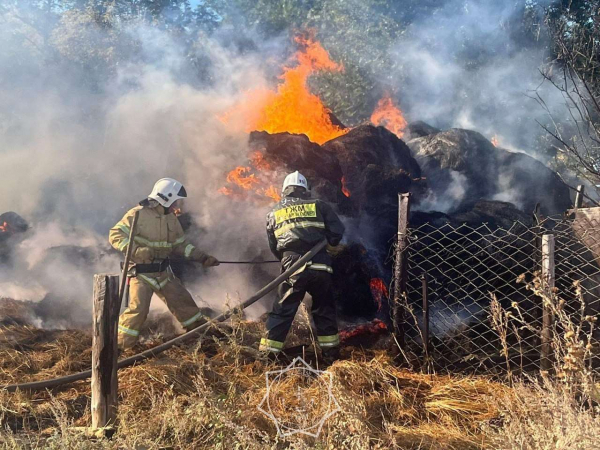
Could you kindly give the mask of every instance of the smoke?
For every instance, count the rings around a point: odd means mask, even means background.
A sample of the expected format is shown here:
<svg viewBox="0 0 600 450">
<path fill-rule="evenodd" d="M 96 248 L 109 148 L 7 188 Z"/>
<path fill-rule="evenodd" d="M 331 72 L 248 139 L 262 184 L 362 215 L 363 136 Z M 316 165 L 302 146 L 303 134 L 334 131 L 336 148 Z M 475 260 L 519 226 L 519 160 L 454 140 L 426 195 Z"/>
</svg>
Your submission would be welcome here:
<svg viewBox="0 0 600 450">
<path fill-rule="evenodd" d="M 108 231 L 128 209 L 147 196 L 156 180 L 167 176 L 182 180 L 189 194 L 183 208 L 194 217 L 201 233 L 191 237 L 203 251 L 225 260 L 269 255 L 263 226 L 268 207 L 241 203 L 218 193 L 228 171 L 246 161 L 248 135 L 228 128 L 216 118 L 239 100 L 245 90 L 268 84 L 264 61 L 284 51 L 278 40 L 257 42 L 251 51 L 242 52 L 230 45 L 231 36 L 198 36 L 195 49 L 202 56 L 204 80 L 190 81 L 188 55 L 182 45 L 166 32 L 143 24 L 124 25 L 118 38 L 136 48 L 136 56 L 114 65 L 100 84 L 88 83 L 86 76 L 92 78 L 94 67 L 84 66 L 70 72 L 36 67 L 46 55 L 38 46 L 23 47 L 24 43 L 9 36 L 22 31 L 23 24 L 14 18 L 1 33 L 0 78 L 8 83 L 0 92 L 0 119 L 10 118 L 0 130 L 0 166 L 4 168 L 2 180 L 3 190 L 0 212 L 14 210 L 31 222 L 30 235 L 17 247 L 10 265 L 4 265 L 0 277 L 0 296 L 39 300 L 46 327 L 81 326 L 90 322 L 92 275 L 100 272 L 119 273 L 119 256 L 107 244 Z M 250 296 L 256 289 L 258 281 L 249 270 L 222 266 L 206 272 L 192 291 L 214 309 L 223 309 L 227 301 Z M 67 12 L 55 27 L 49 41 L 58 51 L 78 52 L 77 43 L 90 45 L 81 52 L 97 55 L 108 41 L 118 51 L 114 30 L 101 28 L 85 19 L 85 12 Z M 33 81 L 26 71 L 36 70 L 40 78 Z M 21 71 L 14 65 L 17 53 L 22 62 Z M 60 56 L 72 60 L 79 56 L 67 53 Z M 69 43 L 70 33 L 80 33 Z M 66 20 L 78 19 L 74 27 Z M 265 269 L 276 274 L 276 267 Z"/>
<path fill-rule="evenodd" d="M 426 195 L 413 210 L 421 211 L 436 211 L 444 213 L 452 212 L 461 205 L 466 196 L 468 185 L 467 177 L 462 173 L 452 170 L 448 170 L 449 182 L 447 186 L 444 186 L 443 192 L 436 190 L 429 190 Z"/>
<path fill-rule="evenodd" d="M 92 274 L 102 272 L 118 273 L 120 256 L 108 248 L 107 231 L 136 203 L 147 196 L 155 180 L 167 176 L 183 181 L 189 196 L 183 209 L 193 215 L 199 230 L 192 237 L 201 249 L 221 259 L 269 258 L 263 222 L 269 206 L 239 202 L 218 193 L 228 171 L 246 163 L 248 135 L 239 127 L 225 125 L 217 118 L 243 100 L 246 91 L 273 85 L 272 62 L 283 58 L 287 50 L 282 38 L 256 38 L 244 31 L 223 28 L 214 34 L 189 37 L 191 43 L 155 26 L 132 22 L 103 26 L 84 11 L 64 11 L 52 19 L 24 9 L 25 22 L 9 12 L 0 18 L 0 165 L 3 169 L 0 212 L 15 210 L 31 223 L 31 233 L 14 253 L 14 260 L 0 272 L 0 296 L 30 297 L 41 302 L 46 325 L 64 327 L 89 323 Z M 539 84 L 538 66 L 545 60 L 544 46 L 525 42 L 525 38 L 511 34 L 509 25 L 520 12 L 514 6 L 490 0 L 476 2 L 449 0 L 436 14 L 416 18 L 392 52 L 398 68 L 389 77 L 398 79 L 401 104 L 411 118 L 424 120 L 443 129 L 454 126 L 476 129 L 489 137 L 497 134 L 501 147 L 533 149 L 539 133 L 535 120 L 544 114 L 526 95 Z M 264 273 L 275 275 L 277 267 L 266 267 L 260 277 L 250 268 L 223 266 L 206 271 L 190 288 L 199 302 L 221 310 L 228 301 L 243 299 L 257 288 Z M 465 195 L 463 175 L 452 173 L 452 182 L 445 197 L 427 199 L 434 209 L 448 211 Z M 546 100 L 551 109 L 564 100 L 548 91 Z M 190 47 L 196 63 L 190 65 Z"/>
<path fill-rule="evenodd" d="M 411 118 L 425 121 L 439 128 L 464 128 L 478 131 L 488 138 L 497 136 L 501 148 L 522 149 L 533 155 L 538 149 L 540 136 L 545 134 L 536 121 L 547 123 L 548 116 L 532 97 L 537 90 L 557 117 L 568 117 L 563 98 L 557 91 L 542 84 L 539 69 L 547 60 L 548 41 L 543 22 L 544 7 L 549 5 L 551 1 L 533 2 L 515 2 L 448 0 L 434 13 L 415 18 L 403 37 L 392 50 L 394 60 L 397 64 L 396 79 L 400 81 L 397 89 L 403 107 Z"/>
</svg>

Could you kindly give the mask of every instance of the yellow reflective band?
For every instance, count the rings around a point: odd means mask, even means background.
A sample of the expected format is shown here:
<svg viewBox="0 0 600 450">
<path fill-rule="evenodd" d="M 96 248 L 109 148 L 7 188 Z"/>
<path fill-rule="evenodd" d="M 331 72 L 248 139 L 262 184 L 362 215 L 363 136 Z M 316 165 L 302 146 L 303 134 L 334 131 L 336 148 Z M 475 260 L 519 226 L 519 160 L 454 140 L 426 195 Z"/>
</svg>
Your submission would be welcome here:
<svg viewBox="0 0 600 450">
<path fill-rule="evenodd" d="M 334 334 L 336 335 L 324 336 L 318 336 L 318 342 L 320 347 L 334 347 L 340 344 L 339 334 Z"/>
<path fill-rule="evenodd" d="M 155 248 L 172 248 L 173 244 L 166 241 L 151 241 L 147 239 L 137 236 L 133 239 L 137 242 L 144 245 L 145 246 Z"/>
<path fill-rule="evenodd" d="M 280 352 L 284 345 L 284 343 L 279 341 L 270 340 L 265 338 L 262 338 L 260 342 L 259 350 L 261 351 L 265 351 Z"/>
<path fill-rule="evenodd" d="M 187 258 L 189 258 L 190 257 L 192 253 L 195 248 L 192 244 L 188 244 L 185 248 L 184 256 Z"/>
<path fill-rule="evenodd" d="M 120 223 L 119 223 L 113 227 L 122 231 L 127 235 L 129 236 L 130 232 L 130 227 L 124 224 Z"/>
<path fill-rule="evenodd" d="M 274 231 L 275 236 L 278 237 L 290 230 L 296 228 L 308 228 L 312 227 L 325 229 L 325 224 L 322 222 L 293 222 L 289 223 Z"/>
<path fill-rule="evenodd" d="M 126 248 L 129 243 L 129 238 L 125 238 L 120 244 L 119 243 L 118 250 L 122 251 Z"/>
<path fill-rule="evenodd" d="M 135 337 L 139 336 L 139 331 L 127 328 L 123 326 L 119 325 L 118 327 L 118 331 Z"/>
<path fill-rule="evenodd" d="M 308 218 L 317 217 L 316 207 L 316 203 L 312 203 L 310 204 L 302 204 L 290 206 L 279 210 L 274 212 L 276 224 L 279 224 L 291 219 L 300 218 Z"/>
<path fill-rule="evenodd" d="M 169 282 L 168 278 L 162 281 L 163 282 L 159 282 L 155 279 L 141 274 L 138 274 L 137 276 L 152 286 L 156 292 L 160 290 Z"/>
<path fill-rule="evenodd" d="M 173 244 L 173 246 L 176 246 L 182 244 L 186 241 L 186 239 L 185 237 L 181 237 L 177 239 Z"/>
<path fill-rule="evenodd" d="M 182 326 L 185 327 L 191 324 L 197 320 L 197 319 L 203 315 L 201 314 L 203 313 L 199 312 L 189 319 L 181 323 Z"/>
<path fill-rule="evenodd" d="M 333 269 L 329 266 L 324 264 L 317 264 L 310 262 L 306 264 L 309 269 L 316 270 L 327 271 L 327 272 L 332 274 L 333 273 Z"/>
</svg>

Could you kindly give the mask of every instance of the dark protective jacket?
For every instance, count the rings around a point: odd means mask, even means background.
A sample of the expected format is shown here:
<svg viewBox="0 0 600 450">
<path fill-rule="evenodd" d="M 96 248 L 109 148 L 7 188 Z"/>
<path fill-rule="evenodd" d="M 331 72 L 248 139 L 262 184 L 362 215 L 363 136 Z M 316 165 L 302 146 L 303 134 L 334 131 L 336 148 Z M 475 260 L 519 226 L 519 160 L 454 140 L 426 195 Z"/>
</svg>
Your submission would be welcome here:
<svg viewBox="0 0 600 450">
<path fill-rule="evenodd" d="M 330 245 L 335 246 L 341 241 L 345 228 L 339 218 L 330 205 L 318 199 L 308 198 L 293 190 L 279 202 L 267 216 L 267 231 L 269 246 L 274 255 L 280 260 L 289 254 L 303 255 L 312 249 L 317 243 L 326 238 Z M 330 265 L 331 259 L 324 250 L 312 260 L 316 262 Z"/>
</svg>

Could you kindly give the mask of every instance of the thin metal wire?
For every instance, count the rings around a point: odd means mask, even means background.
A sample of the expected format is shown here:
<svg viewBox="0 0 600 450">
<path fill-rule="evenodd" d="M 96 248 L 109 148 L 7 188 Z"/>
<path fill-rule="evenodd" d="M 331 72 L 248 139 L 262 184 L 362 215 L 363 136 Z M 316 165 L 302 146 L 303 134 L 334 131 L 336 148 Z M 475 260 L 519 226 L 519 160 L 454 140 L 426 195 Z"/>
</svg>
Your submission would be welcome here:
<svg viewBox="0 0 600 450">
<path fill-rule="evenodd" d="M 430 358 L 438 370 L 486 371 L 486 373 L 527 372 L 540 370 L 540 336 L 542 325 L 542 300 L 526 288 L 525 283 L 516 281 L 519 277 L 532 282 L 540 266 L 539 238 L 542 234 L 553 233 L 556 241 L 555 262 L 557 296 L 565 301 L 575 320 L 580 308 L 580 297 L 585 303 L 586 314 L 597 315 L 600 311 L 600 208 L 589 208 L 596 210 L 596 214 L 554 217 L 545 218 L 535 225 L 516 221 L 506 228 L 484 224 L 474 226 L 466 224 L 425 224 L 409 229 L 408 245 L 405 251 L 408 261 L 407 301 L 414 314 L 407 314 L 406 339 L 408 349 L 418 355 L 422 346 L 420 328 L 422 287 L 421 276 L 427 272 L 430 315 Z M 526 325 L 517 320 L 509 321 L 505 342 L 509 345 L 505 352 L 500 336 L 492 324 L 490 307 L 493 294 L 504 310 L 522 319 Z M 592 359 L 595 367 L 600 367 L 600 353 L 596 349 Z"/>
</svg>

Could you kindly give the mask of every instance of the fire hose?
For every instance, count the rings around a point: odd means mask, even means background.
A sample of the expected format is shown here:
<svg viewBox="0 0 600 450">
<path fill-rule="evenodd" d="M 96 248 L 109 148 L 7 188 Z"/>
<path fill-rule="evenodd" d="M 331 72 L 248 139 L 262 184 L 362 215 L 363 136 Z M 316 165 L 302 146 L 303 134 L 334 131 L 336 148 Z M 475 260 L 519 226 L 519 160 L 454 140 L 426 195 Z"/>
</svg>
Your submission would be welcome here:
<svg viewBox="0 0 600 450">
<path fill-rule="evenodd" d="M 223 261 L 219 260 L 220 265 L 221 264 L 258 264 L 277 263 L 281 261 L 275 260 L 254 261 Z"/>
<path fill-rule="evenodd" d="M 208 322 L 194 329 L 157 346 L 140 353 L 119 361 L 117 367 L 119 369 L 130 366 L 136 363 L 153 357 L 190 338 L 198 335 L 208 329 L 212 324 L 225 321 L 233 315 L 245 309 L 263 297 L 292 275 L 295 271 L 299 269 L 326 246 L 327 241 L 323 240 L 315 246 L 307 253 L 299 259 L 288 269 L 241 304 L 224 312 Z M 91 370 L 81 372 L 48 380 L 0 386 L 0 390 L 6 390 L 10 392 L 18 390 L 38 390 L 52 388 L 73 382 L 87 379 L 91 377 Z"/>
</svg>

